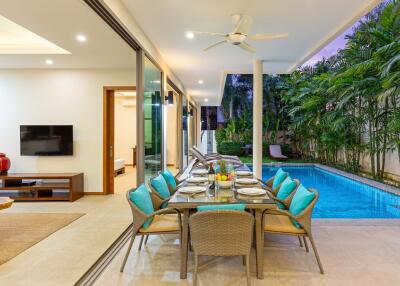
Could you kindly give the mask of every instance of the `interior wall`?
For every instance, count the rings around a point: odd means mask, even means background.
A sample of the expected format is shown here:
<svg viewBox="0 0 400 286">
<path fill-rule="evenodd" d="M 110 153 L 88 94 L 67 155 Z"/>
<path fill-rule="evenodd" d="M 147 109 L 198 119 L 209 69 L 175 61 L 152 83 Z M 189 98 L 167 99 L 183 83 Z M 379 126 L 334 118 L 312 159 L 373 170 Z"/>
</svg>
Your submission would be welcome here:
<svg viewBox="0 0 400 286">
<path fill-rule="evenodd" d="M 114 141 L 115 149 L 114 151 L 115 159 L 120 159 L 120 158 L 125 160 L 125 165 L 133 165 L 133 152 L 132 148 L 136 146 L 136 98 L 128 98 L 121 96 L 115 96 L 115 104 Z M 134 105 L 130 104 L 134 103 Z"/>
<path fill-rule="evenodd" d="M 167 165 L 172 165 L 178 167 L 177 149 L 176 147 L 178 143 L 177 140 L 177 121 L 178 103 L 176 94 L 174 93 L 174 105 L 167 105 L 165 109 L 166 109 L 166 146 L 166 157 Z"/>
<path fill-rule="evenodd" d="M 102 192 L 102 186 L 103 100 L 103 86 L 136 86 L 135 69 L 25 69 L 0 70 L 0 101 L 1 105 L 0 120 L 0 152 L 6 153 L 11 160 L 11 172 L 84 172 L 85 192 Z M 19 125 L 33 125 L 72 124 L 74 135 L 74 156 L 43 157 L 33 156 L 20 156 L 20 144 Z"/>
</svg>

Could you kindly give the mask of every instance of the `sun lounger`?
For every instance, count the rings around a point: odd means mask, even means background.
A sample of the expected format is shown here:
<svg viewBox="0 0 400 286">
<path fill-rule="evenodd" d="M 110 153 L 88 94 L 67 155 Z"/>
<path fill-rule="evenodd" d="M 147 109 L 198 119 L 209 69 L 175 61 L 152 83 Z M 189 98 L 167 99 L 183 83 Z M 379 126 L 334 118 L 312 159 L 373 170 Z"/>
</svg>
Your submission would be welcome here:
<svg viewBox="0 0 400 286">
<path fill-rule="evenodd" d="M 270 145 L 269 147 L 270 155 L 272 158 L 280 160 L 287 160 L 288 158 L 288 157 L 282 154 L 281 146 L 279 145 Z"/>
</svg>

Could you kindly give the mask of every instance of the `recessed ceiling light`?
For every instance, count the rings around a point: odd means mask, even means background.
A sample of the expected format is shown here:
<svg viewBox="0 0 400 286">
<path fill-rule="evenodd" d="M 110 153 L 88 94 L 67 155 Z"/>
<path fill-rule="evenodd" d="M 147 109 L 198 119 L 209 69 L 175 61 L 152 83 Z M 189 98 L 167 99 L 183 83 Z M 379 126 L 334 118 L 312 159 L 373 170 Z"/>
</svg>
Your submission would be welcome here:
<svg viewBox="0 0 400 286">
<path fill-rule="evenodd" d="M 86 36 L 84 35 L 80 34 L 76 36 L 76 40 L 79 42 L 86 42 L 87 40 Z"/>
<path fill-rule="evenodd" d="M 205 97 L 204 102 L 208 102 L 208 98 L 206 98 Z"/>
<path fill-rule="evenodd" d="M 198 84 L 203 84 L 205 82 L 202 80 L 198 80 Z"/>
<path fill-rule="evenodd" d="M 48 65 L 53 65 L 54 63 L 54 61 L 50 59 L 46 59 L 48 60 L 45 60 L 45 63 Z"/>
<path fill-rule="evenodd" d="M 194 37 L 194 33 L 192 32 L 187 32 L 186 34 L 186 38 L 191 39 L 195 38 Z"/>
</svg>

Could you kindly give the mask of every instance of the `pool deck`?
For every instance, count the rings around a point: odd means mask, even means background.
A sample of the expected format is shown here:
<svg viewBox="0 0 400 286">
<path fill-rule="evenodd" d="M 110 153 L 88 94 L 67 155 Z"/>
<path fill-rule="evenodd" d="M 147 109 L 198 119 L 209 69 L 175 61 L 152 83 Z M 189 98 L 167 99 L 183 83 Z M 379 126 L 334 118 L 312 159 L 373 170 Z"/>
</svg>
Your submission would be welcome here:
<svg viewBox="0 0 400 286">
<path fill-rule="evenodd" d="M 287 166 L 290 167 L 305 167 L 307 166 L 312 167 L 316 167 L 329 172 L 357 181 L 376 188 L 381 190 L 387 192 L 400 196 L 400 188 L 388 185 L 374 180 L 350 173 L 331 167 L 322 164 L 316 163 L 279 163 L 273 162 L 275 163 L 266 163 L 262 165 L 277 167 Z"/>
</svg>

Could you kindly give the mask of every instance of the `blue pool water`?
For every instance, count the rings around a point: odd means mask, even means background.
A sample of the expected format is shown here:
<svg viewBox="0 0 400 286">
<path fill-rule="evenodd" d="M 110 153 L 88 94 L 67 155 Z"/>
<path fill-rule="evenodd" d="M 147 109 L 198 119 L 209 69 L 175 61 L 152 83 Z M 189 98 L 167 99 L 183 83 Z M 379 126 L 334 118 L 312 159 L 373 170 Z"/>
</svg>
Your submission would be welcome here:
<svg viewBox="0 0 400 286">
<path fill-rule="evenodd" d="M 327 171 L 317 167 L 308 166 L 304 167 L 291 167 L 282 166 L 283 170 L 289 172 L 290 176 L 299 180 L 306 188 L 314 188 L 318 190 L 320 195 L 319 199 L 314 210 L 313 217 L 318 218 L 400 218 L 400 197 L 370 186 L 336 174 Z M 266 180 L 274 175 L 279 167 L 264 166 L 263 167 L 263 180 Z"/>
</svg>

